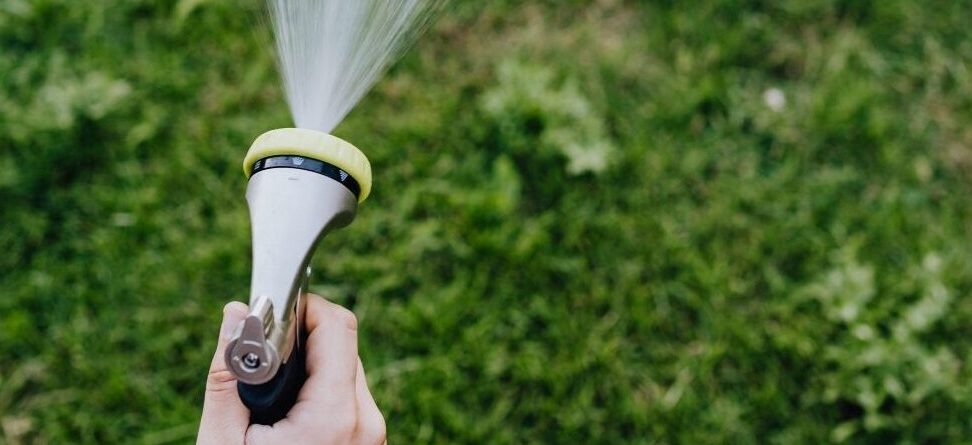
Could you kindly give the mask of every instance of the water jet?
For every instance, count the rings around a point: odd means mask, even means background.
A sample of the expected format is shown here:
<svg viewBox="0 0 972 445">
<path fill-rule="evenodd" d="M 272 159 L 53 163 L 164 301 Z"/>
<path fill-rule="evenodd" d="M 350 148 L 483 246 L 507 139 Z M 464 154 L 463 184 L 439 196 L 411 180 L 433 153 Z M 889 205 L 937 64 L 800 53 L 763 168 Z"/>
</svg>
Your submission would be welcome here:
<svg viewBox="0 0 972 445">
<path fill-rule="evenodd" d="M 272 424 L 283 418 L 295 402 L 306 375 L 304 364 L 303 298 L 310 273 L 309 264 L 318 242 L 332 230 L 349 225 L 357 213 L 357 206 L 371 194 L 372 170 L 366 155 L 350 143 L 329 134 L 430 21 L 444 0 L 267 0 L 267 4 L 285 94 L 296 128 L 270 130 L 257 138 L 244 158 L 243 171 L 249 181 L 246 194 L 252 229 L 252 268 L 248 315 L 236 329 L 224 354 L 228 369 L 236 375 L 241 399 L 250 409 L 252 423 Z"/>
</svg>

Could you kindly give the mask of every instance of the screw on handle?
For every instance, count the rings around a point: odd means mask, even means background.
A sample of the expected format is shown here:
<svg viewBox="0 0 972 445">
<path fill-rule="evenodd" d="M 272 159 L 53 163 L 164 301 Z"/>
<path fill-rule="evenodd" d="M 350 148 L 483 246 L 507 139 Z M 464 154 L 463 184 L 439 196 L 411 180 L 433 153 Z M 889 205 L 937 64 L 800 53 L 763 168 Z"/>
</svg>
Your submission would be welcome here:
<svg viewBox="0 0 972 445">
<path fill-rule="evenodd" d="M 285 417 L 296 402 L 298 394 L 307 378 L 305 363 L 305 353 L 302 341 L 297 343 L 293 349 L 290 358 L 278 370 L 275 376 L 269 381 L 262 384 L 254 385 L 238 382 L 238 390 L 241 400 L 249 409 L 251 413 L 251 424 L 272 425 Z"/>
</svg>

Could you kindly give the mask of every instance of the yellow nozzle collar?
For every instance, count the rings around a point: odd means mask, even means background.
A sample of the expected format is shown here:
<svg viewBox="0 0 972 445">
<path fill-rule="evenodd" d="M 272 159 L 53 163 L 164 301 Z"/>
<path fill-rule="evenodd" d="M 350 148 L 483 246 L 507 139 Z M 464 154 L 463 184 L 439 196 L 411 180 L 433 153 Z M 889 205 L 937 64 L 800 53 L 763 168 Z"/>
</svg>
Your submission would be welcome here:
<svg viewBox="0 0 972 445">
<path fill-rule="evenodd" d="M 253 143 L 243 161 L 243 168 L 245 176 L 249 178 L 254 162 L 267 157 L 286 155 L 303 156 L 332 164 L 351 175 L 358 183 L 360 187 L 359 203 L 363 202 L 370 194 L 372 182 L 372 174 L 370 164 L 365 155 L 357 148 L 351 144 L 337 137 L 319 131 L 294 128 L 285 128 L 268 131 L 257 138 Z"/>
</svg>

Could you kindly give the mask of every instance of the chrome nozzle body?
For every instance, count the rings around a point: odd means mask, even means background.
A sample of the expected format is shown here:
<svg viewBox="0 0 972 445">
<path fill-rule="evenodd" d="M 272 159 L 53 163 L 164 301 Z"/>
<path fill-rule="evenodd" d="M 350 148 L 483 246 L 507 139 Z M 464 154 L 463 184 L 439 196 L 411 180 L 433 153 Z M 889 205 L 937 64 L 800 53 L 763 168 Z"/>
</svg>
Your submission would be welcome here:
<svg viewBox="0 0 972 445">
<path fill-rule="evenodd" d="M 297 168 L 276 167 L 253 174 L 249 181 L 246 195 L 249 206 L 252 230 L 252 250 L 253 262 L 249 314 L 236 329 L 227 347 L 225 359 L 229 370 L 243 383 L 254 385 L 266 383 L 273 378 L 280 366 L 288 360 L 300 335 L 303 323 L 303 295 L 306 291 L 308 264 L 318 241 L 332 229 L 345 226 L 354 219 L 358 198 L 342 183 L 321 174 Z"/>
</svg>

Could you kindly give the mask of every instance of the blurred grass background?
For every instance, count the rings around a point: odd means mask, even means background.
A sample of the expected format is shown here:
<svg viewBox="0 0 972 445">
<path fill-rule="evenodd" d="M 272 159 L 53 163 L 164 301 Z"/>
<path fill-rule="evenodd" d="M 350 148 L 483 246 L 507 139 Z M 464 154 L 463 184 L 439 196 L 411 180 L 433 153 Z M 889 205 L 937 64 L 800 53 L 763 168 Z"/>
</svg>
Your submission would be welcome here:
<svg viewBox="0 0 972 445">
<path fill-rule="evenodd" d="M 368 152 L 376 175 L 375 191 L 351 227 L 328 238 L 315 256 L 315 289 L 358 313 L 362 355 L 373 391 L 389 425 L 390 444 L 596 443 L 601 444 L 726 443 L 956 443 L 972 441 L 972 335 L 972 72 L 971 3 L 944 0 L 556 1 L 458 1 L 335 132 Z M 195 437 L 205 376 L 224 302 L 246 298 L 249 279 L 249 231 L 239 164 L 249 143 L 264 130 L 291 125 L 259 17 L 260 0 L 1 0 L 0 19 L 0 443 L 190 443 Z"/>
</svg>

